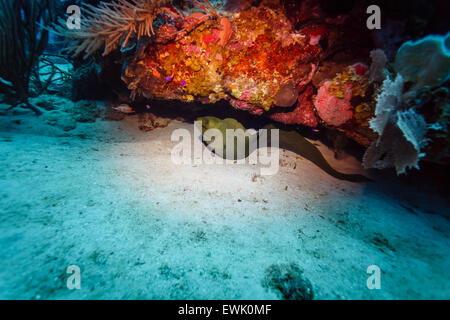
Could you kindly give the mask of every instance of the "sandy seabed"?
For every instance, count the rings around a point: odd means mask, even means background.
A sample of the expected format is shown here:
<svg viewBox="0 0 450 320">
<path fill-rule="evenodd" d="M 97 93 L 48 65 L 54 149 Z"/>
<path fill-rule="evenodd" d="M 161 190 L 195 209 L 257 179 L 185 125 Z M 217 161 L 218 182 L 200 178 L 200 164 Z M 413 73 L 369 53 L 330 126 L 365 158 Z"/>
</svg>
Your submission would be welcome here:
<svg viewBox="0 0 450 320">
<path fill-rule="evenodd" d="M 0 299 L 283 299 L 283 292 L 267 283 L 276 267 L 303 271 L 280 280 L 301 277 L 311 284 L 315 299 L 450 299 L 450 227 L 447 200 L 419 192 L 388 176 L 377 179 L 377 183 L 359 184 L 334 179 L 309 162 L 288 151 L 281 151 L 280 171 L 274 176 L 260 176 L 258 165 L 176 165 L 171 160 L 172 143 L 170 137 L 174 129 L 181 127 L 193 131 L 192 124 L 173 121 L 166 127 L 147 132 L 138 131 L 137 116 L 130 116 L 119 122 L 98 120 L 94 123 L 81 123 L 68 133 L 47 124 L 29 111 L 0 115 Z M 320 148 L 334 167 L 344 172 L 362 172 L 359 162 L 350 156 L 338 161 L 333 158 L 331 150 L 321 144 Z M 370 264 L 381 268 L 381 290 L 369 290 L 366 284 Z M 81 268 L 81 290 L 69 290 L 66 285 L 70 264 Z"/>
</svg>

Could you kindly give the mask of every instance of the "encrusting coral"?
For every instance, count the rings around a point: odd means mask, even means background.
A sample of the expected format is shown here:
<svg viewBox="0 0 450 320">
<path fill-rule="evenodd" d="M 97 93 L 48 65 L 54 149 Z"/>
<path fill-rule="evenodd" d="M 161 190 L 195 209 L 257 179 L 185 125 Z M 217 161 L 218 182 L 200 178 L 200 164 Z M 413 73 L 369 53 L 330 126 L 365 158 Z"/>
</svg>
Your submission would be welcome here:
<svg viewBox="0 0 450 320">
<path fill-rule="evenodd" d="M 315 102 L 315 107 L 321 119 L 327 123 L 333 126 L 339 126 L 343 124 L 352 119 L 353 115 L 352 106 L 350 102 L 352 95 L 352 90 L 351 85 L 346 85 L 343 90 L 339 92 L 338 97 L 333 93 L 331 81 L 327 81 L 319 90 Z"/>
<path fill-rule="evenodd" d="M 353 118 L 354 113 L 351 101 L 352 98 L 358 96 L 364 97 L 369 82 L 366 76 L 368 67 L 366 65 L 358 63 L 347 68 L 342 72 L 338 74 L 331 80 L 324 83 L 319 90 L 315 100 L 315 107 L 321 119 L 327 124 L 338 127 L 342 125 Z"/>
<path fill-rule="evenodd" d="M 310 81 L 321 50 L 319 45 L 311 46 L 307 37 L 293 31 L 292 26 L 283 14 L 264 7 L 258 7 L 229 16 L 205 21 L 194 30 L 178 41 L 152 46 L 134 62 L 128 65 L 122 78 L 135 95 L 141 94 L 147 97 L 171 98 L 189 101 L 214 102 L 224 98 L 237 108 L 249 110 L 253 113 L 259 114 L 277 104 L 287 107 L 296 103 L 298 84 L 303 82 L 303 87 Z M 175 28 L 162 25 L 165 30 Z M 191 16 L 198 15 L 194 12 Z"/>
<path fill-rule="evenodd" d="M 304 91 L 298 98 L 297 106 L 294 110 L 290 112 L 276 113 L 271 115 L 271 119 L 280 122 L 287 124 L 300 124 L 311 127 L 315 127 L 318 125 L 318 121 L 315 112 L 313 100 L 314 91 L 312 85 L 309 85 Z"/>
</svg>

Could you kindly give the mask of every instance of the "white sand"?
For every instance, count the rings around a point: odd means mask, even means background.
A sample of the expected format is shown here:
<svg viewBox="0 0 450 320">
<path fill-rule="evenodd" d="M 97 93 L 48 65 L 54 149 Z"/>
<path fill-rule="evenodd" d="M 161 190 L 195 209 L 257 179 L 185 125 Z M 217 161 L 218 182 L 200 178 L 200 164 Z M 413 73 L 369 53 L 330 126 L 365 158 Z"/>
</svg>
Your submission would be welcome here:
<svg viewBox="0 0 450 320">
<path fill-rule="evenodd" d="M 78 124 L 76 129 L 67 133 L 46 124 L 28 111 L 22 114 L 0 116 L 0 299 L 279 299 L 277 292 L 262 285 L 266 270 L 273 264 L 295 264 L 304 270 L 304 276 L 311 282 L 316 299 L 373 299 L 450 298 L 450 224 L 448 218 L 425 213 L 427 206 L 444 213 L 448 208 L 443 199 L 429 198 L 392 180 L 370 184 L 357 184 L 333 179 L 307 160 L 297 159 L 291 152 L 282 152 L 283 165 L 276 176 L 254 177 L 258 166 L 246 165 L 222 166 L 218 165 L 178 166 L 171 162 L 170 153 L 173 144 L 169 138 L 174 128 L 183 127 L 192 130 L 192 125 L 174 121 L 166 128 L 143 133 L 137 129 L 137 115 L 117 123 L 97 120 L 95 124 Z M 81 290 L 69 290 L 66 286 L 66 267 L 77 264 L 81 269 Z M 368 265 L 378 265 L 382 270 L 380 290 L 369 290 L 366 286 Z M 343 161 L 329 160 L 337 168 L 350 173 L 360 169 L 359 163 L 349 156 Z M 322 145 L 321 150 L 331 159 L 332 152 Z M 413 203 L 405 202 L 399 194 L 407 194 Z"/>
</svg>

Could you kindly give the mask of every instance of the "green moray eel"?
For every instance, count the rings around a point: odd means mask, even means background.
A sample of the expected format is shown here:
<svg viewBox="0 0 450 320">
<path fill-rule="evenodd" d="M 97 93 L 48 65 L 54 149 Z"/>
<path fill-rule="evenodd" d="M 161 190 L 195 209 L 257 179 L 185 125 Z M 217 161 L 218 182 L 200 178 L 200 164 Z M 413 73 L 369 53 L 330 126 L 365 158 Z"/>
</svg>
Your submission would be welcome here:
<svg viewBox="0 0 450 320">
<path fill-rule="evenodd" d="M 318 149 L 318 148 L 306 139 L 295 130 L 286 130 L 277 128 L 274 124 L 270 124 L 263 127 L 263 129 L 268 129 L 267 143 L 269 147 L 271 140 L 270 135 L 271 129 L 279 129 L 279 148 L 285 149 L 291 151 L 304 158 L 312 162 L 328 174 L 338 179 L 354 182 L 359 182 L 374 181 L 369 178 L 359 174 L 347 174 L 341 173 L 332 168 Z M 236 120 L 231 118 L 221 119 L 215 117 L 207 116 L 205 117 L 200 117 L 196 120 L 202 122 L 202 137 L 205 144 L 218 155 L 223 158 L 226 158 L 226 129 L 238 129 L 247 130 L 244 126 Z M 222 147 L 218 147 L 213 144 L 214 140 L 209 141 L 209 138 L 205 139 L 205 132 L 210 129 L 218 129 L 222 134 L 224 141 Z M 245 154 L 239 156 L 235 150 L 233 160 L 239 160 L 247 157 L 255 150 L 249 150 L 249 137 L 245 136 Z M 233 145 L 237 146 L 237 136 Z"/>
<path fill-rule="evenodd" d="M 209 116 L 197 118 L 197 121 L 202 121 L 202 138 L 206 145 L 219 156 L 225 159 L 226 157 L 226 130 L 229 129 L 235 129 L 233 130 L 242 129 L 245 133 L 246 128 L 240 123 L 236 120 L 231 118 L 221 119 L 214 117 Z M 209 137 L 205 136 L 205 132 L 210 129 L 216 129 L 220 131 L 224 140 L 222 146 L 224 147 L 215 146 L 216 140 L 209 141 Z M 249 149 L 249 138 L 245 136 L 245 154 L 238 155 L 235 147 L 234 156 L 231 160 L 239 160 L 247 157 L 251 153 Z M 238 137 L 234 137 L 234 146 L 237 146 Z"/>
</svg>

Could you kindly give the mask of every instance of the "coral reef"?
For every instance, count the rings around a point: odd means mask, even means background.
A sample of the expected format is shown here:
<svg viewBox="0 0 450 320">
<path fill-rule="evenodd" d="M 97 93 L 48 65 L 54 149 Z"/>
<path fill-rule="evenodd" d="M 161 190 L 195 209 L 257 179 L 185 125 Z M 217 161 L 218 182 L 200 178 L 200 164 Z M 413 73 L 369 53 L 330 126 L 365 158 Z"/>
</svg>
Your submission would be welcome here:
<svg viewBox="0 0 450 320">
<path fill-rule="evenodd" d="M 294 104 L 297 98 L 296 85 L 302 80 L 310 76 L 313 61 L 318 59 L 318 55 L 321 51 L 319 46 L 310 46 L 306 37 L 294 32 L 289 22 L 282 14 L 265 7 L 254 7 L 247 11 L 236 13 L 229 17 L 222 17 L 220 21 L 208 20 L 179 41 L 152 47 L 136 62 L 130 62 L 122 76 L 129 89 L 134 91 L 134 95 L 141 94 L 147 97 L 175 98 L 187 101 L 215 102 L 221 99 L 229 99 L 235 107 L 245 109 L 260 109 L 269 110 L 273 105 L 290 106 Z"/>
<path fill-rule="evenodd" d="M 296 108 L 292 112 L 276 113 L 271 115 L 271 119 L 280 122 L 287 124 L 300 124 L 311 127 L 316 127 L 318 124 L 314 109 L 313 98 L 314 91 L 312 85 L 311 85 L 299 96 L 298 101 Z"/>
<path fill-rule="evenodd" d="M 448 157 L 448 137 L 447 128 L 448 118 L 445 114 L 449 100 L 447 88 L 441 87 L 450 77 L 448 46 L 445 42 L 449 37 L 448 33 L 447 36 L 428 36 L 415 42 L 406 42 L 398 50 L 394 66 L 398 73 L 394 81 L 388 78 L 384 81 L 377 98 L 375 116 L 369 121 L 371 129 L 378 134 L 378 138 L 369 146 L 364 156 L 363 163 L 366 168 L 378 168 L 395 167 L 398 174 L 405 173 L 407 168 L 414 168 L 419 169 L 419 160 L 424 158 L 441 160 Z M 405 82 L 412 84 L 406 87 Z M 426 157 L 429 151 L 431 156 Z M 428 106 L 428 110 L 423 107 Z M 379 59 L 383 62 L 384 58 Z"/>
<path fill-rule="evenodd" d="M 351 102 L 351 98 L 358 96 L 364 97 L 368 84 L 368 80 L 366 76 L 367 70 L 367 66 L 363 64 L 356 64 L 349 67 L 341 73 L 337 74 L 334 79 L 325 82 L 320 88 L 315 100 L 315 108 L 317 111 L 319 116 L 326 124 L 337 127 L 342 125 L 353 118 L 353 108 Z"/>
<path fill-rule="evenodd" d="M 412 17 L 400 22 L 392 19 L 387 22 L 385 31 L 374 32 L 371 38 L 357 31 L 357 25 L 362 22 L 358 14 L 362 7 L 349 3 L 341 8 L 318 0 L 294 1 L 235 1 L 225 3 L 192 0 L 181 3 L 155 0 L 118 0 L 107 3 L 101 2 L 97 7 L 85 5 L 87 13 L 80 30 L 65 30 L 62 19 L 54 29 L 70 41 L 69 52 L 89 56 L 103 48 L 103 58 L 96 57 L 101 70 L 95 69 L 90 74 L 95 80 L 118 60 L 122 79 L 131 98 L 120 98 L 121 102 L 129 103 L 137 98 L 142 102 L 149 99 L 186 102 L 188 106 L 226 101 L 234 108 L 290 125 L 330 128 L 368 148 L 364 158 L 366 168 L 394 166 L 399 174 L 410 168 L 418 168 L 419 159 L 445 159 L 450 149 L 447 131 L 448 111 L 448 93 L 444 98 L 438 88 L 447 88 L 449 76 L 449 36 L 431 36 L 401 44 L 404 40 L 416 39 L 421 30 L 415 30 L 407 35 L 403 34 Z M 143 129 L 155 127 L 153 119 L 143 119 Z M 391 45 L 376 41 L 386 37 L 390 33 L 394 36 Z M 74 79 L 80 81 L 85 78 L 75 75 Z M 395 62 L 391 62 L 396 50 Z M 403 26 L 395 31 L 397 25 Z"/>
<path fill-rule="evenodd" d="M 319 90 L 315 102 L 315 107 L 321 119 L 327 123 L 333 126 L 339 126 L 345 123 L 350 120 L 353 116 L 352 107 L 350 102 L 352 95 L 352 88 L 348 85 L 343 93 L 342 97 L 337 97 L 330 91 L 332 83 L 327 81 Z"/>
<path fill-rule="evenodd" d="M 289 107 L 293 105 L 297 100 L 298 94 L 296 89 L 293 83 L 291 82 L 287 82 L 289 83 L 282 84 L 279 88 L 277 93 L 274 98 L 275 99 L 274 103 L 276 106 L 285 107 Z"/>
</svg>

